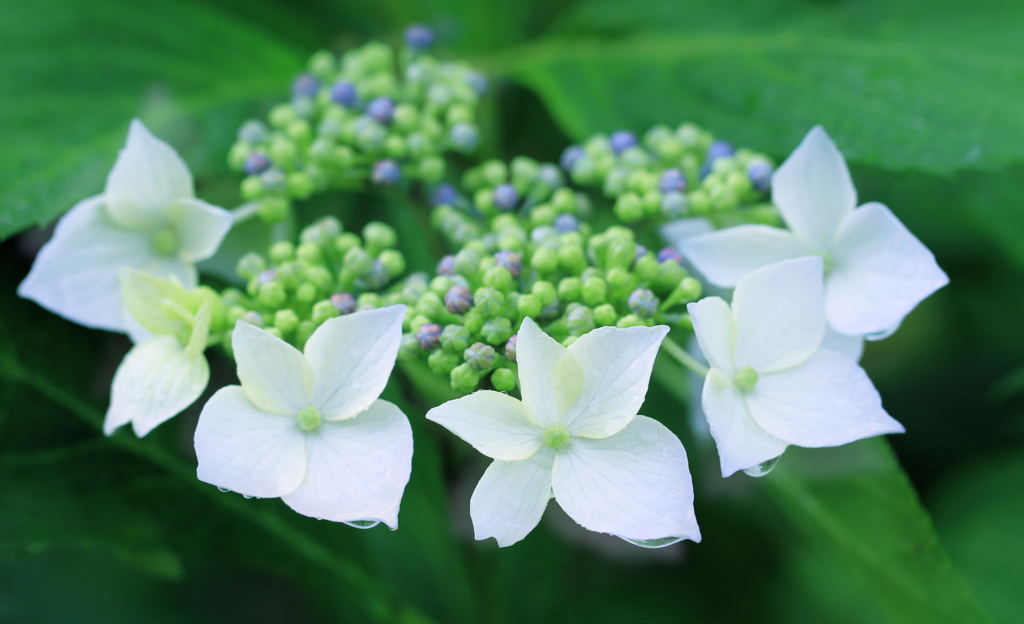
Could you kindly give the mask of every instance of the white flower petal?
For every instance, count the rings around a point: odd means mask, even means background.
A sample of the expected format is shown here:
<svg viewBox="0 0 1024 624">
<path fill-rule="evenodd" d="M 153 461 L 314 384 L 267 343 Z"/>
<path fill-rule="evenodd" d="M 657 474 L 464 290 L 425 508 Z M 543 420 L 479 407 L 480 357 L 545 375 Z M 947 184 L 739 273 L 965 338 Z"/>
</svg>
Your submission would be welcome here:
<svg viewBox="0 0 1024 624">
<path fill-rule="evenodd" d="M 823 250 L 829 249 L 840 222 L 856 205 L 856 192 L 844 158 L 832 140 L 821 126 L 815 126 L 806 136 L 798 147 L 772 176 L 772 198 L 790 228 L 809 244 Z"/>
<path fill-rule="evenodd" d="M 753 390 L 747 396 L 747 404 L 754 419 L 765 430 L 781 439 L 803 447 L 836 446 L 864 438 L 890 433 L 902 433 L 905 429 L 887 414 L 882 407 L 879 394 L 864 371 L 850 359 L 836 352 L 820 350 L 806 362 L 794 368 L 761 376 Z"/>
<path fill-rule="evenodd" d="M 732 308 L 737 327 L 733 363 L 737 368 L 750 367 L 760 373 L 791 367 L 805 360 L 819 347 L 825 332 L 825 317 L 822 270 L 823 265 L 821 257 L 807 257 L 779 262 L 757 270 L 742 279 L 734 292 Z"/>
<path fill-rule="evenodd" d="M 517 358 L 520 386 L 527 417 L 544 428 L 560 422 L 563 416 L 580 394 L 584 380 L 583 369 L 570 352 L 541 330 L 531 318 L 525 318 L 518 334 L 517 345 Z"/>
<path fill-rule="evenodd" d="M 180 246 L 180 255 L 184 260 L 195 262 L 206 259 L 214 255 L 223 239 L 231 228 L 234 221 L 233 215 L 228 211 L 195 198 L 185 198 L 173 202 L 164 207 L 164 212 L 177 233 Z"/>
<path fill-rule="evenodd" d="M 109 436 L 120 426 L 132 422 L 136 436 L 143 437 L 154 428 L 179 413 L 193 403 L 205 389 L 209 379 L 209 367 L 203 354 L 187 357 L 179 342 L 171 337 L 157 337 L 135 345 L 119 366 L 113 380 L 111 398 L 104 425 L 104 433 Z"/>
<path fill-rule="evenodd" d="M 757 268 L 780 261 L 815 254 L 812 249 L 789 231 L 762 225 L 741 225 L 690 238 L 678 243 L 680 251 L 709 282 L 719 287 L 733 287 L 746 275 Z"/>
<path fill-rule="evenodd" d="M 751 468 L 781 455 L 789 444 L 768 433 L 754 421 L 746 405 L 744 397 L 728 379 L 712 368 L 705 382 L 702 394 L 702 406 L 717 446 L 723 477 L 727 477 L 740 470 Z"/>
<path fill-rule="evenodd" d="M 138 119 L 131 122 L 126 146 L 120 151 L 114 167 L 108 176 L 104 193 L 111 218 L 122 227 L 130 229 L 153 229 L 168 223 L 163 211 L 165 205 L 175 200 L 194 197 L 193 180 L 187 167 L 175 150 L 166 143 L 154 136 Z"/>
<path fill-rule="evenodd" d="M 551 470 L 555 452 L 545 447 L 527 460 L 512 462 L 496 460 L 488 467 L 473 493 L 470 503 L 470 510 L 476 540 L 482 540 L 493 536 L 501 547 L 509 546 L 523 539 L 539 522 L 551 496 Z"/>
<path fill-rule="evenodd" d="M 568 351 L 583 369 L 583 385 L 579 395 L 564 417 L 563 422 L 573 436 L 601 438 L 615 434 L 628 424 L 638 412 L 645 399 L 654 362 L 662 341 L 668 332 L 668 326 L 636 327 L 623 329 L 610 327 L 599 328 L 585 334 L 568 347 Z"/>
<path fill-rule="evenodd" d="M 932 253 L 881 203 L 868 203 L 853 211 L 841 224 L 833 249 L 834 265 L 826 278 L 826 304 L 829 323 L 840 333 L 863 335 L 883 332 L 894 327 L 922 300 L 948 283 L 948 277 L 938 266 Z"/>
<path fill-rule="evenodd" d="M 734 372 L 733 362 L 736 328 L 732 310 L 726 302 L 718 297 L 707 297 L 698 301 L 687 305 L 694 328 L 694 332 L 702 352 L 707 359 L 712 368 L 721 369 L 731 376 Z"/>
<path fill-rule="evenodd" d="M 440 424 L 488 457 L 505 461 L 519 461 L 530 457 L 542 446 L 543 430 L 526 418 L 524 405 L 521 401 L 500 392 L 483 390 L 443 404 L 428 411 L 425 418 Z"/>
<path fill-rule="evenodd" d="M 657 421 L 643 416 L 637 416 L 617 435 L 601 439 L 573 438 L 569 447 L 556 455 L 552 475 L 553 490 L 557 502 L 568 515 L 585 528 L 631 540 L 648 540 L 679 536 L 699 542 L 700 536 L 693 510 L 693 490 L 685 450 L 677 437 Z"/>
<path fill-rule="evenodd" d="M 306 470 L 305 436 L 299 428 L 296 419 L 267 413 L 254 405 L 240 386 L 227 386 L 217 391 L 203 408 L 195 433 L 195 448 L 198 462 L 197 477 L 202 481 L 249 496 L 262 497 L 279 497 L 294 491 L 302 481 Z"/>
<path fill-rule="evenodd" d="M 827 326 L 824 338 L 821 344 L 821 349 L 826 349 L 840 353 L 846 356 L 855 362 L 859 362 L 863 353 L 865 336 L 852 336 L 838 333 L 831 326 Z"/>
<path fill-rule="evenodd" d="M 339 420 L 352 417 L 369 407 L 382 393 L 394 367 L 401 338 L 405 306 L 397 305 L 333 318 L 322 324 L 305 344 L 305 355 L 315 375 L 312 393 L 312 403 L 319 409 L 326 420 Z"/>
<path fill-rule="evenodd" d="M 57 224 L 53 237 L 41 249 L 29 274 L 18 288 L 18 294 L 74 322 L 88 327 L 125 332 L 119 272 L 123 267 L 133 268 L 163 278 L 177 276 L 188 289 L 196 284 L 195 268 L 177 258 L 157 256 L 153 254 L 149 233 L 123 230 L 108 218 L 103 207 L 103 197 L 97 196 L 78 202 Z"/>
<path fill-rule="evenodd" d="M 313 385 L 313 373 L 304 355 L 289 344 L 267 332 L 243 321 L 238 321 L 232 334 L 232 345 L 237 365 L 238 377 L 247 396 L 259 409 L 274 414 L 293 416 L 310 404 L 311 392 Z"/>
<path fill-rule="evenodd" d="M 398 511 L 403 492 L 410 476 L 413 447 L 412 431 L 408 420 L 398 407 L 389 402 L 378 400 L 355 418 L 337 422 L 324 422 L 319 430 L 305 435 L 308 466 L 305 476 L 298 488 L 282 497 L 285 503 L 301 514 L 330 521 L 348 522 L 364 520 L 382 522 L 394 530 L 398 525 Z"/>
</svg>

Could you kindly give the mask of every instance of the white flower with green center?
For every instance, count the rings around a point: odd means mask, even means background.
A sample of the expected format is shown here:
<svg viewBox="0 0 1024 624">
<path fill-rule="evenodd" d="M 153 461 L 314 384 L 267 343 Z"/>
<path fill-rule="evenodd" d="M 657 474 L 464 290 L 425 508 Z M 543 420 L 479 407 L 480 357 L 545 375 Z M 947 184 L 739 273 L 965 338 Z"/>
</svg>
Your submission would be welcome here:
<svg viewBox="0 0 1024 624">
<path fill-rule="evenodd" d="M 153 429 L 191 405 L 205 389 L 209 380 L 209 365 L 204 355 L 212 324 L 221 325 L 223 316 L 223 306 L 216 294 L 205 288 L 186 290 L 175 277 L 165 280 L 131 269 L 122 269 L 120 281 L 126 307 L 132 316 L 150 335 L 133 346 L 116 371 L 112 386 L 111 399 L 104 425 L 104 432 L 109 436 L 118 428 L 130 422 L 137 436 L 143 437 Z"/>
<path fill-rule="evenodd" d="M 382 522 L 396 529 L 400 501 L 410 474 L 413 445 L 411 428 L 405 415 L 393 404 L 379 399 L 394 366 L 402 334 L 405 306 L 393 306 L 329 319 L 313 333 L 302 352 L 269 333 L 239 320 L 231 338 L 241 386 L 228 386 L 218 391 L 203 408 L 195 434 L 199 480 L 252 497 L 279 497 L 295 511 L 315 518 L 344 522 L 362 528 Z"/>
<path fill-rule="evenodd" d="M 600 328 L 586 334 L 565 349 L 526 318 L 518 335 L 517 355 L 522 401 L 495 391 L 479 391 L 430 410 L 426 417 L 444 426 L 493 460 L 471 498 L 471 514 L 477 540 L 495 537 L 500 547 L 519 542 L 537 525 L 550 498 L 554 497 L 565 512 L 584 528 L 613 535 L 647 547 L 664 546 L 684 539 L 701 540 L 693 509 L 693 490 L 685 450 L 677 437 L 657 421 L 637 414 L 645 397 L 654 360 L 667 327 Z"/>
<path fill-rule="evenodd" d="M 232 214 L 195 198 L 192 177 L 186 165 L 171 147 L 151 134 L 139 120 L 133 120 L 127 141 L 107 179 L 104 193 L 78 202 L 57 224 L 53 237 L 41 250 L 29 274 L 19 287 L 18 294 L 70 320 L 88 327 L 123 332 L 127 330 L 118 275 L 121 268 L 131 268 L 163 278 L 177 277 L 187 289 L 197 285 L 195 262 L 208 258 L 214 254 L 233 222 Z"/>
<path fill-rule="evenodd" d="M 821 347 L 826 328 L 821 257 L 809 257 L 779 262 L 753 271 L 737 283 L 731 306 L 719 297 L 710 297 L 688 305 L 697 339 L 710 367 L 702 392 L 702 405 L 718 448 L 723 477 L 744 469 L 756 476 L 766 471 L 790 444 L 805 447 L 835 446 L 876 435 L 904 432 L 903 427 L 883 410 L 879 395 L 866 374 L 851 358 Z"/>
<path fill-rule="evenodd" d="M 932 253 L 883 205 L 874 201 L 857 207 L 856 192 L 843 156 L 822 127 L 815 126 L 789 158 L 779 167 L 772 179 L 772 197 L 790 230 L 760 225 L 743 225 L 693 237 L 679 243 L 680 250 L 714 286 L 733 287 L 752 270 L 781 260 L 813 255 L 823 258 L 825 270 L 824 295 L 828 325 L 841 335 L 883 337 L 896 329 L 904 317 L 922 300 L 949 282 L 945 273 L 939 268 Z M 859 354 L 859 341 L 847 347 Z"/>
</svg>

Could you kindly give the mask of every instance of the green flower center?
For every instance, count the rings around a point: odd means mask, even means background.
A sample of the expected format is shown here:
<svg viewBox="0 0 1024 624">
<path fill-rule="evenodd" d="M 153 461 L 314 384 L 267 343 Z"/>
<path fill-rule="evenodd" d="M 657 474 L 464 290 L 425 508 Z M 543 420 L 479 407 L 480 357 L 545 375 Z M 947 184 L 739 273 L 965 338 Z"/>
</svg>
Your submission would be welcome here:
<svg viewBox="0 0 1024 624">
<path fill-rule="evenodd" d="M 305 432 L 311 432 L 319 428 L 322 422 L 322 415 L 316 407 L 312 406 L 307 406 L 296 415 L 300 429 Z"/>
<path fill-rule="evenodd" d="M 155 232 L 152 237 L 151 242 L 153 251 L 158 255 L 170 256 L 174 255 L 179 251 L 180 245 L 180 240 L 176 231 L 171 227 L 165 227 Z"/>
<path fill-rule="evenodd" d="M 734 384 L 741 392 L 746 393 L 750 392 L 755 386 L 757 384 L 759 377 L 758 373 L 751 367 L 743 367 L 737 371 L 733 380 Z"/>
<path fill-rule="evenodd" d="M 555 424 L 544 431 L 544 443 L 549 447 L 555 450 L 561 449 L 567 446 L 570 441 L 570 433 L 563 424 Z"/>
</svg>

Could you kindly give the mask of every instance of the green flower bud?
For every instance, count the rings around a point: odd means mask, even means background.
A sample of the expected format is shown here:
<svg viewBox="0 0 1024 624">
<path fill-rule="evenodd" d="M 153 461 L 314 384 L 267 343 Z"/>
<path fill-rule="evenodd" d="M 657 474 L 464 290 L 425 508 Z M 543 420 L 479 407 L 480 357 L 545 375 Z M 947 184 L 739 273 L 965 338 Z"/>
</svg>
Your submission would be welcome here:
<svg viewBox="0 0 1024 624">
<path fill-rule="evenodd" d="M 478 251 L 468 248 L 464 248 L 455 255 L 453 264 L 455 272 L 466 277 L 472 277 L 480 270 L 481 255 Z"/>
<path fill-rule="evenodd" d="M 299 119 L 294 107 L 289 104 L 285 103 L 276 106 L 270 111 L 269 120 L 272 125 L 279 128 L 283 128 L 293 121 Z"/>
<path fill-rule="evenodd" d="M 594 320 L 597 325 L 602 327 L 615 325 L 619 317 L 614 307 L 610 304 L 603 304 L 594 308 L 593 315 Z"/>
<path fill-rule="evenodd" d="M 687 197 L 691 213 L 695 215 L 701 215 L 708 214 L 711 210 L 711 201 L 706 192 L 701 189 L 697 189 L 688 195 Z"/>
<path fill-rule="evenodd" d="M 298 302 L 306 305 L 310 305 L 317 300 L 319 294 L 315 285 L 311 283 L 307 282 L 300 285 L 297 290 L 295 297 Z"/>
<path fill-rule="evenodd" d="M 530 214 L 530 224 L 532 227 L 536 227 L 544 225 L 550 225 L 553 223 L 556 216 L 555 210 L 549 204 L 540 204 L 532 207 Z"/>
<path fill-rule="evenodd" d="M 361 241 L 359 237 L 353 233 L 349 232 L 343 232 L 334 239 L 334 249 L 343 257 L 350 249 L 361 247 Z"/>
<path fill-rule="evenodd" d="M 270 258 L 274 263 L 279 265 L 294 259 L 295 255 L 295 247 L 290 241 L 278 241 L 272 245 L 269 251 Z"/>
<path fill-rule="evenodd" d="M 559 252 L 553 249 L 546 247 L 541 247 L 536 249 L 531 257 L 530 262 L 532 267 L 542 274 L 549 274 L 555 272 L 559 265 Z"/>
<path fill-rule="evenodd" d="M 298 155 L 298 150 L 294 142 L 285 136 L 281 135 L 276 135 L 272 140 L 268 150 L 268 155 L 274 164 L 285 169 L 289 169 L 293 167 Z"/>
<path fill-rule="evenodd" d="M 448 313 L 442 299 L 435 292 L 428 291 L 424 293 L 416 304 L 415 308 L 418 314 L 421 314 L 431 319 L 438 320 L 448 318 Z"/>
<path fill-rule="evenodd" d="M 462 352 L 468 347 L 471 336 L 470 332 L 466 327 L 459 325 L 451 324 L 444 327 L 440 336 L 440 342 L 442 349 L 457 354 Z"/>
<path fill-rule="evenodd" d="M 358 247 L 353 247 L 345 253 L 343 261 L 345 269 L 351 272 L 354 276 L 359 277 L 367 275 L 373 269 L 373 259 L 367 251 Z"/>
<path fill-rule="evenodd" d="M 570 245 L 564 245 L 559 249 L 558 254 L 559 264 L 565 272 L 578 275 L 586 268 L 587 264 L 586 256 L 582 246 Z"/>
<path fill-rule="evenodd" d="M 389 278 L 393 279 L 405 272 L 406 266 L 405 258 L 401 252 L 395 249 L 386 249 L 380 253 L 378 260 L 383 264 L 387 271 Z"/>
<path fill-rule="evenodd" d="M 298 259 L 313 265 L 320 265 L 323 261 L 323 257 L 320 246 L 314 243 L 306 242 L 302 242 L 295 250 L 295 254 Z"/>
<path fill-rule="evenodd" d="M 562 346 L 567 348 L 577 341 L 580 337 L 575 335 L 571 335 L 561 341 Z"/>
<path fill-rule="evenodd" d="M 241 196 L 247 201 L 251 201 L 259 199 L 264 193 L 263 179 L 259 176 L 254 175 L 244 178 L 241 184 L 240 189 Z"/>
<path fill-rule="evenodd" d="M 290 122 L 285 129 L 287 135 L 296 142 L 304 145 L 310 142 L 312 135 L 312 130 L 309 123 L 303 119 L 297 119 Z"/>
<path fill-rule="evenodd" d="M 415 335 L 415 328 L 412 333 L 407 333 L 403 334 L 400 344 L 397 358 L 402 361 L 412 361 L 417 359 L 423 352 Z"/>
<path fill-rule="evenodd" d="M 249 302 L 247 297 L 239 290 L 235 288 L 226 288 L 221 294 L 221 298 L 224 305 L 228 307 L 237 306 L 246 306 Z"/>
<path fill-rule="evenodd" d="M 363 229 L 362 236 L 368 250 L 371 255 L 376 256 L 381 250 L 394 247 L 397 241 L 397 235 L 394 229 L 390 226 L 382 222 L 376 221 L 371 221 Z"/>
<path fill-rule="evenodd" d="M 485 317 L 490 317 L 500 313 L 504 304 L 505 298 L 502 292 L 492 287 L 484 287 L 476 290 L 473 295 L 474 305 L 473 309 Z"/>
<path fill-rule="evenodd" d="M 418 128 L 419 124 L 419 114 L 414 106 L 407 104 L 398 104 L 393 111 L 393 126 L 402 133 L 409 134 Z"/>
<path fill-rule="evenodd" d="M 430 282 L 429 289 L 442 298 L 455 284 L 451 278 L 445 275 L 440 275 L 433 278 Z"/>
<path fill-rule="evenodd" d="M 264 328 L 264 331 L 280 339 L 284 339 L 284 337 L 279 329 L 275 327 Z"/>
<path fill-rule="evenodd" d="M 581 293 L 583 301 L 588 305 L 595 306 L 605 302 L 607 295 L 607 285 L 604 279 L 596 277 L 592 277 L 585 280 L 582 285 Z"/>
<path fill-rule="evenodd" d="M 276 311 L 274 318 L 274 326 L 281 331 L 282 335 L 287 335 L 292 333 L 298 328 L 299 322 L 299 318 L 293 310 L 289 309 L 284 309 Z"/>
<path fill-rule="evenodd" d="M 457 104 L 448 109 L 446 116 L 446 121 L 450 126 L 458 123 L 470 123 L 474 121 L 474 113 L 471 107 L 460 104 Z"/>
<path fill-rule="evenodd" d="M 458 353 L 454 353 L 441 349 L 436 349 L 430 353 L 427 359 L 429 367 L 434 374 L 444 376 L 450 375 L 455 368 L 461 364 L 461 358 Z"/>
<path fill-rule="evenodd" d="M 511 179 L 513 184 L 522 194 L 533 185 L 537 178 L 539 170 L 539 164 L 534 160 L 526 157 L 520 156 L 514 158 L 511 163 Z"/>
<path fill-rule="evenodd" d="M 475 371 L 465 364 L 462 364 L 455 367 L 450 374 L 452 388 L 458 392 L 467 393 L 472 392 L 477 386 L 481 377 L 480 373 Z"/>
<path fill-rule="evenodd" d="M 326 321 L 339 315 L 339 309 L 329 300 L 322 300 L 317 302 L 313 305 L 311 317 L 314 324 L 318 326 Z"/>
<path fill-rule="evenodd" d="M 496 390 L 502 392 L 508 392 L 514 389 L 516 384 L 516 377 L 512 370 L 506 367 L 502 367 L 496 369 L 491 375 L 491 383 Z"/>
<path fill-rule="evenodd" d="M 624 193 L 618 197 L 613 209 L 617 218 L 626 223 L 631 223 L 640 220 L 644 215 L 643 203 L 640 197 L 634 193 Z"/>
<path fill-rule="evenodd" d="M 305 279 L 320 291 L 326 294 L 332 291 L 334 287 L 334 275 L 325 266 L 319 265 L 305 265 Z"/>
<path fill-rule="evenodd" d="M 531 288 L 531 292 L 538 300 L 542 307 L 551 304 L 557 298 L 557 292 L 553 284 L 547 281 L 536 281 Z"/>
<path fill-rule="evenodd" d="M 239 260 L 236 266 L 236 273 L 242 278 L 246 280 L 250 280 L 256 277 L 267 268 L 264 258 L 255 252 L 249 252 L 242 256 Z"/>
<path fill-rule="evenodd" d="M 663 291 L 669 291 L 673 289 L 685 278 L 689 276 L 687 272 L 679 263 L 674 260 L 669 259 L 659 264 L 658 276 L 655 285 L 656 289 Z"/>
<path fill-rule="evenodd" d="M 632 241 L 618 240 L 608 245 L 605 254 L 605 268 L 610 269 L 614 267 L 628 268 L 633 262 L 636 252 L 636 245 Z"/>
<path fill-rule="evenodd" d="M 637 327 L 642 326 L 647 326 L 643 319 L 634 314 L 630 314 L 623 317 L 616 323 L 616 327 L 621 328 Z"/>
<path fill-rule="evenodd" d="M 627 270 L 621 267 L 614 267 L 607 272 L 607 278 L 608 284 L 611 290 L 611 297 L 616 300 L 621 300 L 626 298 L 636 285 L 636 281 L 633 275 Z"/>
<path fill-rule="evenodd" d="M 495 362 L 497 354 L 495 350 L 492 346 L 477 342 L 465 349 L 463 356 L 467 365 L 474 370 L 478 372 L 484 373 L 490 370 L 493 366 Z"/>
<path fill-rule="evenodd" d="M 503 162 L 496 160 L 489 160 L 482 165 L 481 169 L 485 183 L 491 186 L 495 187 L 507 182 L 508 176 L 508 171 L 506 166 Z"/>
<path fill-rule="evenodd" d="M 592 311 L 587 306 L 575 306 L 566 316 L 566 326 L 571 335 L 581 336 L 595 328 L 595 320 Z"/>
<path fill-rule="evenodd" d="M 514 284 L 514 280 L 510 271 L 506 268 L 502 266 L 494 266 L 486 271 L 483 277 L 483 281 L 486 286 L 499 290 L 503 293 L 507 293 L 511 291 Z"/>
<path fill-rule="evenodd" d="M 267 308 L 274 309 L 280 308 L 285 304 L 287 297 L 284 287 L 278 281 L 270 281 L 259 286 L 257 300 L 259 304 Z"/>
<path fill-rule="evenodd" d="M 572 190 L 565 188 L 560 188 L 555 191 L 550 201 L 552 207 L 556 213 L 572 213 L 577 207 L 576 197 Z"/>
<path fill-rule="evenodd" d="M 558 286 L 558 298 L 564 302 L 570 302 L 579 301 L 582 296 L 582 279 L 575 277 L 568 277 L 561 280 Z"/>
<path fill-rule="evenodd" d="M 520 296 L 517 301 L 517 309 L 519 316 L 534 318 L 538 317 L 543 307 L 539 298 L 531 294 Z"/>
<path fill-rule="evenodd" d="M 485 188 L 477 191 L 474 195 L 474 202 L 481 212 L 485 214 L 493 214 L 496 210 L 493 189 Z"/>
<path fill-rule="evenodd" d="M 429 156 L 422 159 L 418 168 L 419 177 L 426 183 L 433 184 L 439 182 L 443 179 L 446 167 L 445 162 L 440 156 Z"/>
<path fill-rule="evenodd" d="M 360 295 L 357 299 L 357 310 L 370 309 L 375 309 L 381 307 L 380 294 L 367 292 Z"/>
<path fill-rule="evenodd" d="M 634 266 L 634 273 L 640 281 L 649 283 L 655 281 L 658 277 L 660 266 L 656 258 L 653 254 L 646 254 L 637 260 Z"/>
<path fill-rule="evenodd" d="M 500 317 L 496 318 L 492 318 L 486 321 L 480 331 L 481 335 L 488 344 L 496 346 L 502 346 L 509 338 L 512 334 L 512 328 L 509 319 Z"/>
<path fill-rule="evenodd" d="M 481 313 L 475 309 L 468 312 L 463 318 L 464 327 L 471 334 L 478 334 L 481 330 L 487 318 Z"/>
<path fill-rule="evenodd" d="M 247 312 L 244 306 L 238 305 L 230 306 L 227 312 L 226 319 L 229 327 L 233 327 L 237 321 L 244 317 Z"/>
<path fill-rule="evenodd" d="M 243 170 L 246 161 L 252 151 L 252 145 L 244 141 L 238 141 L 232 145 L 229 154 L 228 162 L 229 166 L 232 170 L 239 171 Z"/>
<path fill-rule="evenodd" d="M 288 215 L 290 207 L 289 201 L 283 197 L 266 197 L 260 200 L 259 215 L 262 220 L 267 223 L 276 223 L 284 220 Z"/>
</svg>

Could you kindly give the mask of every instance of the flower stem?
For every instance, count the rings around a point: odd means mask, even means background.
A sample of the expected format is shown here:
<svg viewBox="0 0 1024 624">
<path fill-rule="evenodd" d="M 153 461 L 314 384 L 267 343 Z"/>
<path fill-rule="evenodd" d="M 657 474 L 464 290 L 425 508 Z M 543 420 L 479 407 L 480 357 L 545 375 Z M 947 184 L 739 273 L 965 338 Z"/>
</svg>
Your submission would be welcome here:
<svg viewBox="0 0 1024 624">
<path fill-rule="evenodd" d="M 666 351 L 671 356 L 684 366 L 702 377 L 706 377 L 710 370 L 670 338 L 666 337 L 662 344 Z"/>
<path fill-rule="evenodd" d="M 258 214 L 260 207 L 259 202 L 253 201 L 242 204 L 231 211 L 236 224 L 247 220 Z"/>
</svg>

